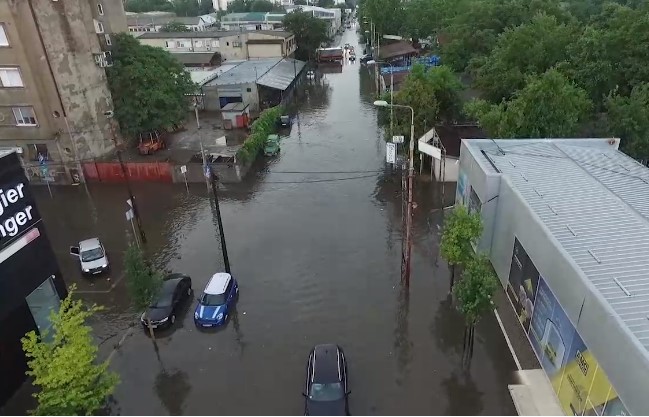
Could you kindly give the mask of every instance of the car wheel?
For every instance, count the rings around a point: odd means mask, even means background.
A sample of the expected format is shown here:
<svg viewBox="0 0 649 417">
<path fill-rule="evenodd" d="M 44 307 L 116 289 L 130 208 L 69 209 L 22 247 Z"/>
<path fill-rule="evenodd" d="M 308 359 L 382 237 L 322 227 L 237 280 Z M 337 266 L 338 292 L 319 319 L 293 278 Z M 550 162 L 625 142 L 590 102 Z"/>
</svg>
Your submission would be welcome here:
<svg viewBox="0 0 649 417">
<path fill-rule="evenodd" d="M 172 314 L 170 318 L 171 324 L 174 324 L 175 322 L 176 317 L 175 314 Z"/>
</svg>

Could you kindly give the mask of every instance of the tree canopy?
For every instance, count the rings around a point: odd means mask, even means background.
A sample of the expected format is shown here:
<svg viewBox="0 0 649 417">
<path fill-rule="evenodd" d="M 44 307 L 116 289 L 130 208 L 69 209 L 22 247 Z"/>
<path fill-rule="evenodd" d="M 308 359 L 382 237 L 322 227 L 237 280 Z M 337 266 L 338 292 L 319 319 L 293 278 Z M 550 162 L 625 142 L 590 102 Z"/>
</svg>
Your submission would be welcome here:
<svg viewBox="0 0 649 417">
<path fill-rule="evenodd" d="M 505 138 L 551 138 L 574 137 L 589 114 L 591 103 L 585 91 L 574 85 L 554 68 L 539 76 L 529 77 L 527 84 L 523 89 L 516 93 L 511 100 L 497 104 L 491 104 L 483 100 L 475 100 L 467 104 L 466 109 L 468 114 L 475 117 L 494 137 Z"/>
<path fill-rule="evenodd" d="M 285 10 L 282 6 L 267 0 L 234 0 L 228 4 L 228 12 L 231 13 L 263 12 L 271 12 L 275 11 L 280 12 L 284 12 Z"/>
<path fill-rule="evenodd" d="M 162 26 L 159 30 L 161 32 L 191 32 L 191 29 L 189 28 L 185 25 L 184 24 L 177 21 L 172 21 Z"/>
<path fill-rule="evenodd" d="M 492 298 L 494 293 L 498 287 L 498 282 L 489 262 L 488 258 L 483 255 L 475 255 L 466 264 L 463 271 L 462 277 L 453 287 L 453 293 L 456 297 L 458 302 L 458 310 L 462 313 L 465 318 L 467 325 L 473 326 L 487 313 L 493 309 L 493 303 Z"/>
<path fill-rule="evenodd" d="M 150 306 L 152 301 L 158 293 L 162 284 L 162 276 L 147 263 L 142 252 L 137 246 L 132 245 L 127 248 L 124 260 L 124 266 L 128 289 L 134 306 L 139 310 L 145 310 Z"/>
<path fill-rule="evenodd" d="M 445 217 L 440 245 L 440 251 L 443 258 L 451 265 L 464 265 L 472 258 L 474 253 L 473 246 L 476 244 L 482 233 L 483 227 L 479 213 L 469 213 L 467 208 L 462 205 L 457 205 L 450 214 Z"/>
<path fill-rule="evenodd" d="M 71 286 L 67 297 L 62 301 L 59 310 L 50 312 L 51 329 L 40 336 L 34 331 L 29 332 L 21 341 L 28 363 L 27 375 L 32 376 L 39 391 L 32 395 L 38 400 L 38 407 L 32 412 L 37 415 L 92 415 L 106 405 L 107 398 L 112 394 L 119 380 L 117 375 L 108 370 L 108 361 L 97 363 L 97 347 L 92 336 L 92 330 L 87 322 L 96 313 L 102 309 L 96 305 L 85 306 L 82 301 L 73 299 L 75 287 Z"/>
<path fill-rule="evenodd" d="M 286 15 L 283 20 L 283 25 L 286 30 L 294 34 L 297 46 L 295 55 L 297 59 L 305 60 L 309 60 L 315 55 L 315 51 L 323 43 L 329 40 L 328 31 L 328 24 L 323 20 L 316 17 L 309 13 L 297 10 Z"/>
<path fill-rule="evenodd" d="M 142 45 L 134 38 L 127 34 L 119 34 L 115 36 L 113 56 L 114 64 L 107 69 L 108 80 L 113 99 L 115 116 L 123 133 L 133 136 L 140 132 L 163 128 L 182 122 L 186 118 L 189 102 L 187 95 L 195 93 L 196 87 L 183 65 L 170 54 L 160 48 Z"/>
<path fill-rule="evenodd" d="M 213 5 L 211 0 L 174 0 L 173 2 L 166 0 L 126 0 L 124 5 L 127 12 L 140 13 L 154 11 L 160 11 L 173 12 L 180 16 L 198 16 L 208 14 L 214 12 Z"/>
</svg>

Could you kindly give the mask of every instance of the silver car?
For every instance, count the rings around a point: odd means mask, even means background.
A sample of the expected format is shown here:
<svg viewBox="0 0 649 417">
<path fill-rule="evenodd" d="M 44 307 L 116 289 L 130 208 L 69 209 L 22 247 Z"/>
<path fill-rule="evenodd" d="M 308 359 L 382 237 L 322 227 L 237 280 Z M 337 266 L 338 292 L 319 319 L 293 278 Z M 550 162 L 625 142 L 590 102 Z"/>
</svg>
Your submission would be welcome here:
<svg viewBox="0 0 649 417">
<path fill-rule="evenodd" d="M 98 238 L 91 238 L 79 242 L 79 246 L 70 247 L 70 254 L 74 256 L 78 257 L 82 273 L 92 275 L 100 274 L 109 269 L 109 261 L 105 250 Z"/>
</svg>

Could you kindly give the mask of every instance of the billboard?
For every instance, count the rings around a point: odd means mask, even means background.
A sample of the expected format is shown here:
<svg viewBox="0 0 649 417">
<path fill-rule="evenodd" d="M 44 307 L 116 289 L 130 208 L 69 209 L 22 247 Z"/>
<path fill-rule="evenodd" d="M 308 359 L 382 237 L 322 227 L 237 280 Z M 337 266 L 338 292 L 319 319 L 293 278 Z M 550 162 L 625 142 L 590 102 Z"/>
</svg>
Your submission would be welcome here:
<svg viewBox="0 0 649 417">
<path fill-rule="evenodd" d="M 468 193 L 469 184 L 468 183 L 468 179 L 464 171 L 460 168 L 458 175 L 458 179 L 456 191 L 456 204 L 466 204 L 466 197 Z"/>
<path fill-rule="evenodd" d="M 608 379 L 606 374 L 588 348 L 545 280 L 538 272 L 532 261 L 519 241 L 515 239 L 514 250 L 507 293 L 515 308 L 536 355 L 549 378 L 563 410 L 568 415 L 628 415 L 628 412 Z"/>
</svg>

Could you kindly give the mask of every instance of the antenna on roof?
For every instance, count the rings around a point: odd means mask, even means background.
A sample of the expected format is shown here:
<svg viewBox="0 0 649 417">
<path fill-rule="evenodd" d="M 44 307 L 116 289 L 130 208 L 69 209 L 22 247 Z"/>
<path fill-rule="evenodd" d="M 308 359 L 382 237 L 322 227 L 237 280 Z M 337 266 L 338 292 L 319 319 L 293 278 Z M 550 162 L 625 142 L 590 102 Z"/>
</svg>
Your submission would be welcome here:
<svg viewBox="0 0 649 417">
<path fill-rule="evenodd" d="M 501 155 L 506 155 L 505 151 L 502 149 L 494 139 L 491 139 L 491 140 L 496 146 Z"/>
</svg>

